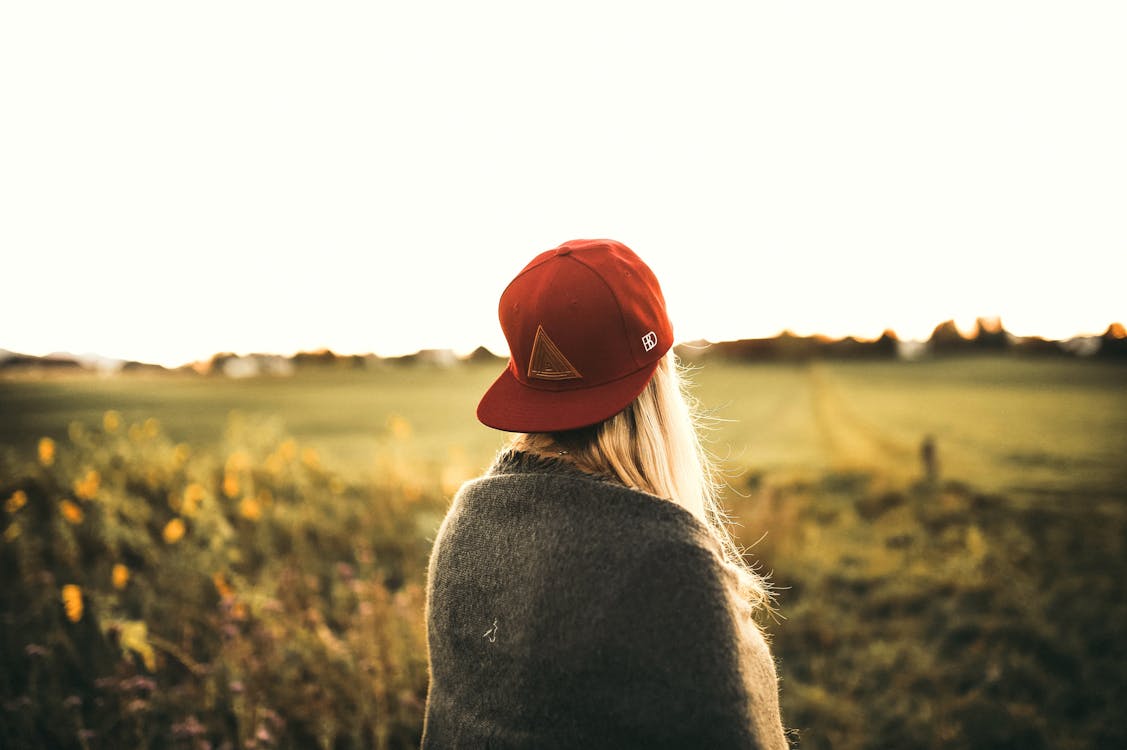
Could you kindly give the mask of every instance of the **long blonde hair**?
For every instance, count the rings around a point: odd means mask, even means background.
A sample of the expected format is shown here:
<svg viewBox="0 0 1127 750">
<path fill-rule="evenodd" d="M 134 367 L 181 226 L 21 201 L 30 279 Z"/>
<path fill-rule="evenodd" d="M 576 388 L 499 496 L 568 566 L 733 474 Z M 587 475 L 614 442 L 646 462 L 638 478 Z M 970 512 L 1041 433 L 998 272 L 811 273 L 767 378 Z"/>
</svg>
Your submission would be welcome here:
<svg viewBox="0 0 1127 750">
<path fill-rule="evenodd" d="M 746 561 L 728 529 L 729 519 L 719 500 L 721 481 L 716 462 L 702 444 L 699 433 L 702 419 L 698 402 L 686 389 L 687 381 L 674 353 L 670 351 L 661 361 L 649 383 L 639 396 L 622 412 L 592 427 L 560 433 L 519 433 L 512 439 L 511 448 L 529 453 L 567 461 L 585 472 L 615 478 L 626 485 L 678 503 L 701 521 L 716 539 L 721 551 L 724 565 L 735 575 L 740 597 L 750 606 L 771 609 L 772 599 L 769 585 Z"/>
</svg>

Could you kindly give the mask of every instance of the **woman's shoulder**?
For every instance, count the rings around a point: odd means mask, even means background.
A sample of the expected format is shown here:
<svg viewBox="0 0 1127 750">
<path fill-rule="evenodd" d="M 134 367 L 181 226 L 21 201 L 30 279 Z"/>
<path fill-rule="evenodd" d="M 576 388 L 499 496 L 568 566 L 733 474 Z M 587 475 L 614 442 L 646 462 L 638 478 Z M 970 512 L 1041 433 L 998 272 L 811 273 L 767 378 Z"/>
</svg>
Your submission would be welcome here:
<svg viewBox="0 0 1127 750">
<path fill-rule="evenodd" d="M 455 497 L 452 511 L 461 507 L 478 517 L 496 515 L 510 522 L 521 520 L 538 520 L 554 524 L 581 523 L 588 529 L 621 530 L 628 533 L 634 548 L 654 546 L 672 548 L 685 545 L 692 547 L 714 549 L 713 537 L 694 515 L 676 502 L 625 485 L 613 478 L 586 473 L 567 462 L 512 450 L 501 453 L 484 475 L 465 483 Z"/>
</svg>

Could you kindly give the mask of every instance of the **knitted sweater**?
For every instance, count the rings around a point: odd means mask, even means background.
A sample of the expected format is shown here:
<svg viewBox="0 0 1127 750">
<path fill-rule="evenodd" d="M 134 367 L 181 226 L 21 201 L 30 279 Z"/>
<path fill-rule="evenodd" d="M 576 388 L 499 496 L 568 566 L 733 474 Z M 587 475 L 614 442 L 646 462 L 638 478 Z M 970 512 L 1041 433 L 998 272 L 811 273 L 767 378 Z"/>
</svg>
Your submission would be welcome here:
<svg viewBox="0 0 1127 750">
<path fill-rule="evenodd" d="M 430 678 L 422 742 L 423 749 L 468 748 L 785 748 L 774 664 L 762 636 L 730 595 L 733 575 L 721 566 L 714 538 L 693 515 L 675 503 L 581 472 L 565 463 L 512 451 L 502 454 L 485 476 L 466 483 L 458 492 L 436 538 L 429 564 L 426 609 Z"/>
</svg>

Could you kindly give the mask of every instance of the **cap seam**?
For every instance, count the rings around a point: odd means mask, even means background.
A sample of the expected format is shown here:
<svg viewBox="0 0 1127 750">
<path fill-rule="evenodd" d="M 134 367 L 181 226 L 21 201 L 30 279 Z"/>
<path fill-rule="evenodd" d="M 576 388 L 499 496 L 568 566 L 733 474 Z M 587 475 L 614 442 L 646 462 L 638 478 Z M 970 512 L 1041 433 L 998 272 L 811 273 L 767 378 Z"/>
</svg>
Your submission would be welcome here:
<svg viewBox="0 0 1127 750">
<path fill-rule="evenodd" d="M 514 283 L 529 272 L 538 268 L 555 256 L 549 255 L 540 261 L 539 263 L 531 264 L 523 269 L 510 281 L 502 291 L 498 306 L 498 308 L 505 295 Z"/>
<path fill-rule="evenodd" d="M 575 258 L 573 254 L 569 254 L 563 257 L 571 258 L 581 265 L 587 268 L 602 282 L 609 292 L 618 310 L 621 323 L 625 339 L 629 349 L 629 354 L 638 366 L 631 374 L 641 369 L 646 364 L 639 364 L 639 360 L 630 344 L 631 335 L 627 325 L 620 300 L 612 287 L 595 268 L 578 258 Z"/>
</svg>

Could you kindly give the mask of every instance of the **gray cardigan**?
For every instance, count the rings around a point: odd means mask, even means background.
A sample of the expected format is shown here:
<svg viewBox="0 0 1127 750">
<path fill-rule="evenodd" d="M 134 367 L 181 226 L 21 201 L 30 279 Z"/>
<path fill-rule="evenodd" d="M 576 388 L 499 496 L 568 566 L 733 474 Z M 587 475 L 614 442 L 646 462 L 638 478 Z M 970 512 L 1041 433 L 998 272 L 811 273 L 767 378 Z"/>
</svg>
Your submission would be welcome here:
<svg viewBox="0 0 1127 750">
<path fill-rule="evenodd" d="M 466 483 L 458 492 L 436 538 L 428 569 L 426 612 L 430 675 L 422 742 L 423 749 L 464 748 L 786 748 L 779 712 L 775 667 L 763 637 L 729 596 L 732 574 L 720 565 L 718 547 L 702 523 L 676 503 L 585 474 L 562 462 L 507 451 L 483 477 Z"/>
</svg>

